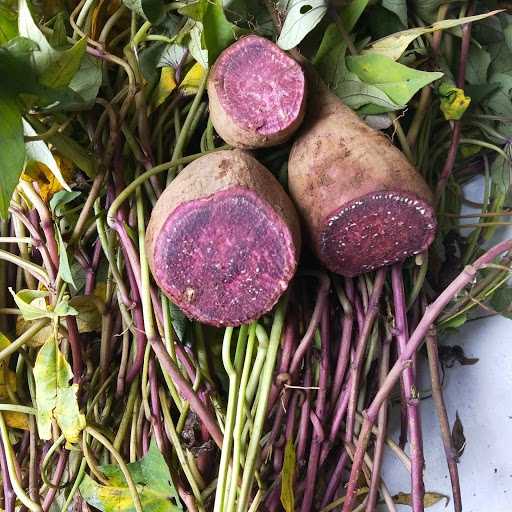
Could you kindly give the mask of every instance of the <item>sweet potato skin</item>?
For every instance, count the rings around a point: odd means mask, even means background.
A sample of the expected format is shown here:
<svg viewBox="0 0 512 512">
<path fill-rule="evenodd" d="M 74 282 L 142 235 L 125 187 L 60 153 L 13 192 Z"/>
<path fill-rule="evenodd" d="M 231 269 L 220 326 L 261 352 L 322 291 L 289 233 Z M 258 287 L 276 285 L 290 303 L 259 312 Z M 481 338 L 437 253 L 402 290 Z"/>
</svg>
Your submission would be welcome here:
<svg viewBox="0 0 512 512">
<path fill-rule="evenodd" d="M 288 168 L 289 190 L 305 222 L 314 250 L 321 261 L 333 271 L 347 275 L 353 275 L 359 272 L 334 264 L 325 257 L 325 249 L 322 245 L 322 235 L 328 223 L 340 208 L 365 196 L 382 192 L 395 192 L 419 203 L 420 207 L 425 210 L 435 224 L 430 206 L 432 202 L 432 193 L 422 177 L 385 135 L 369 127 L 352 110 L 346 106 L 323 84 L 316 80 L 305 120 L 291 151 Z M 425 238 L 427 246 L 432 241 L 434 234 L 434 230 Z M 370 270 L 365 268 L 360 271 Z"/>
<path fill-rule="evenodd" d="M 287 141 L 298 128 L 303 121 L 306 103 L 306 80 L 301 65 L 295 61 L 273 43 L 259 36 L 251 35 L 242 38 L 225 50 L 216 61 L 210 72 L 207 86 L 209 101 L 210 117 L 217 132 L 226 142 L 234 147 L 242 149 L 253 149 L 277 145 Z M 229 67 L 228 60 L 245 45 L 256 44 L 262 45 L 262 52 L 273 53 L 275 57 L 284 60 L 287 64 L 297 74 L 296 92 L 300 97 L 300 106 L 291 123 L 287 124 L 280 129 L 271 133 L 261 133 L 258 126 L 244 124 L 241 119 L 236 119 L 227 109 L 221 94 L 225 71 Z"/>
<path fill-rule="evenodd" d="M 299 220 L 293 204 L 273 175 L 249 154 L 239 150 L 226 150 L 213 153 L 202 157 L 187 166 L 164 191 L 154 207 L 146 234 L 146 252 L 151 270 L 158 284 L 169 297 L 183 309 L 186 314 L 201 321 L 214 325 L 238 325 L 254 319 L 271 309 L 276 302 L 294 273 L 296 268 L 301 244 Z M 175 213 L 199 202 L 203 202 L 238 191 L 257 197 L 270 207 L 278 222 L 287 227 L 290 240 L 289 247 L 293 254 L 279 285 L 283 289 L 266 303 L 265 309 L 248 318 L 243 311 L 238 315 L 234 306 L 232 318 L 218 318 L 207 313 L 196 310 L 190 302 L 190 297 L 176 293 L 162 277 L 157 264 L 159 244 L 163 243 L 158 237 L 165 232 L 167 220 Z M 212 297 L 213 305 L 216 297 Z"/>
</svg>

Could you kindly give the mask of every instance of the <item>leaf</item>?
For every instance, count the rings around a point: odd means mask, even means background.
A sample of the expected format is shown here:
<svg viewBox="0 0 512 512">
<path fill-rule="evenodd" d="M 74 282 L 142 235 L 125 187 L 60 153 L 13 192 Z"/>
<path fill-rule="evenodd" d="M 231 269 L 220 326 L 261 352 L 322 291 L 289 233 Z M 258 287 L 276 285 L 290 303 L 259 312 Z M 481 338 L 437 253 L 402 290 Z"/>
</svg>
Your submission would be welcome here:
<svg viewBox="0 0 512 512">
<path fill-rule="evenodd" d="M 466 446 L 466 438 L 465 438 L 463 425 L 457 411 L 456 414 L 456 419 L 453 426 L 452 431 L 451 437 L 457 460 L 461 457 L 463 453 Z"/>
<path fill-rule="evenodd" d="M 444 500 L 445 502 L 445 507 L 449 504 L 450 498 L 442 494 L 434 492 L 425 492 L 423 503 L 425 508 L 431 507 Z M 393 495 L 393 500 L 396 504 L 401 505 L 407 505 L 412 507 L 412 498 L 411 494 L 401 492 L 394 496 Z"/>
<path fill-rule="evenodd" d="M 203 27 L 203 34 L 204 44 L 208 54 L 208 61 L 211 66 L 218 56 L 235 38 L 239 30 L 237 26 L 228 21 L 225 15 L 222 4 L 222 0 L 203 0 L 207 3 L 204 15 L 202 19 Z"/>
<path fill-rule="evenodd" d="M 86 38 L 82 38 L 69 49 L 59 52 L 58 56 L 44 69 L 40 76 L 40 83 L 49 87 L 56 88 L 60 88 L 69 85 L 71 81 L 80 68 L 81 62 L 86 50 L 87 43 Z"/>
<path fill-rule="evenodd" d="M 33 162 L 37 162 L 45 165 L 63 188 L 68 191 L 71 191 L 65 180 L 54 156 L 43 139 L 37 141 L 28 142 L 25 144 L 26 152 L 26 159 L 27 163 Z M 38 134 L 29 123 L 23 119 L 23 128 L 25 136 L 35 136 Z"/>
<path fill-rule="evenodd" d="M 294 0 L 291 4 L 286 16 L 277 44 L 284 50 L 289 50 L 297 46 L 303 40 L 306 35 L 314 29 L 326 14 L 328 6 L 326 0 Z"/>
<path fill-rule="evenodd" d="M 487 82 L 489 68 L 491 61 L 491 55 L 485 50 L 473 44 L 470 48 L 469 54 L 466 65 L 466 79 L 469 84 L 483 84 Z"/>
<path fill-rule="evenodd" d="M 498 155 L 491 166 L 490 173 L 491 171 L 492 182 L 494 186 L 496 186 L 498 191 L 504 194 L 507 194 L 511 186 L 512 168 L 512 162 L 511 157 L 505 158 L 501 155 Z M 504 148 L 508 155 L 511 153 L 512 146 L 509 144 Z"/>
<path fill-rule="evenodd" d="M 55 21 L 53 25 L 53 33 L 49 36 L 48 41 L 52 47 L 57 49 L 62 48 L 67 48 L 68 44 L 66 32 L 65 17 L 65 13 L 60 11 L 55 17 Z"/>
<path fill-rule="evenodd" d="M 27 414 L 14 411 L 3 411 L 2 414 L 7 426 L 14 429 L 29 430 L 29 425 L 28 418 Z"/>
<path fill-rule="evenodd" d="M 162 0 L 123 0 L 123 4 L 131 10 L 135 12 L 149 21 L 155 24 L 162 17 L 163 13 L 163 4 Z"/>
<path fill-rule="evenodd" d="M 436 22 L 429 26 L 425 27 L 419 27 L 402 31 L 378 40 L 362 53 L 374 53 L 383 55 L 397 61 L 407 48 L 417 37 L 440 30 L 453 28 L 469 22 L 474 22 L 493 16 L 501 11 L 497 10 L 475 16 L 453 19 L 448 19 Z"/>
<path fill-rule="evenodd" d="M 495 291 L 491 297 L 490 304 L 492 308 L 503 316 L 512 319 L 512 312 L 511 308 L 512 302 L 512 288 L 508 287 L 502 287 Z"/>
<path fill-rule="evenodd" d="M 0 93 L 0 174 L 0 217 L 7 220 L 8 209 L 11 198 L 22 171 L 25 158 L 25 146 L 23 136 L 23 127 L 21 114 L 14 99 Z"/>
<path fill-rule="evenodd" d="M 0 5 L 0 44 L 6 43 L 8 41 L 16 37 L 18 34 L 16 13 L 14 12 L 6 6 Z"/>
<path fill-rule="evenodd" d="M 383 7 L 397 15 L 400 20 L 404 26 L 408 26 L 407 19 L 407 4 L 406 0 L 383 0 L 382 5 Z"/>
<path fill-rule="evenodd" d="M 184 94 L 188 95 L 192 95 L 196 93 L 203 78 L 205 73 L 205 69 L 199 63 L 195 63 L 192 67 L 186 74 L 180 84 L 179 88 Z"/>
<path fill-rule="evenodd" d="M 69 296 L 64 296 L 64 298 L 54 307 L 53 311 L 54 317 L 76 316 L 80 313 L 76 309 L 71 306 L 69 300 Z"/>
<path fill-rule="evenodd" d="M 42 346 L 37 355 L 35 365 L 33 369 L 36 393 L 36 417 L 39 435 L 41 439 L 48 440 L 52 438 L 51 425 L 52 419 L 56 420 L 68 443 L 77 443 L 80 433 L 86 425 L 85 416 L 80 413 L 76 394 L 78 390 L 78 384 L 69 385 L 69 381 L 74 377 L 71 368 L 58 346 L 56 339 L 52 337 Z"/>
<path fill-rule="evenodd" d="M 201 22 L 196 22 L 190 31 L 190 35 L 189 50 L 193 58 L 206 69 L 208 69 L 209 58 L 208 51 L 204 49 L 202 45 L 203 33 L 203 26 Z"/>
<path fill-rule="evenodd" d="M 366 54 L 361 56 L 351 56 L 347 58 L 347 65 L 348 69 L 357 75 L 361 81 L 367 84 L 373 85 L 382 91 L 395 103 L 405 106 L 412 97 L 424 86 L 442 77 L 444 74 L 437 72 L 427 72 L 416 70 L 395 62 L 391 59 L 382 55 L 376 54 Z"/>
<path fill-rule="evenodd" d="M 130 474 L 136 484 L 144 512 L 175 512 L 183 510 L 168 467 L 164 459 L 153 440 L 146 455 L 138 461 L 127 465 Z M 104 512 L 134 512 L 135 508 L 123 474 L 117 466 L 109 465 L 99 467 L 107 478 L 109 485 L 101 485 L 85 475 L 80 485 L 79 490 L 83 499 L 92 506 Z M 172 498 L 175 503 L 170 503 Z"/>
<path fill-rule="evenodd" d="M 348 32 L 352 31 L 355 25 L 367 6 L 370 0 L 352 0 L 348 5 L 342 8 L 340 13 L 340 17 L 343 23 L 345 30 Z"/>
<path fill-rule="evenodd" d="M 154 94 L 153 98 L 152 107 L 154 109 L 161 105 L 169 96 L 173 92 L 176 87 L 175 77 L 175 73 L 174 68 L 167 66 L 161 68 L 161 73 L 159 82 Z"/>
<path fill-rule="evenodd" d="M 457 329 L 463 325 L 465 324 L 468 319 L 466 314 L 464 312 L 463 314 L 459 314 L 453 318 L 447 321 L 442 324 L 443 328 L 452 329 Z"/>
<path fill-rule="evenodd" d="M 296 463 L 296 455 L 293 440 L 288 439 L 285 449 L 283 467 L 281 473 L 281 491 L 280 500 L 286 512 L 294 512 L 295 510 L 294 489 L 293 488 Z"/>
<path fill-rule="evenodd" d="M 179 44 L 170 44 L 165 47 L 160 56 L 156 67 L 171 67 L 175 69 L 182 64 L 183 60 L 187 54 L 187 48 Z"/>
<path fill-rule="evenodd" d="M 68 204 L 81 195 L 81 192 L 77 191 L 60 190 L 54 194 L 49 203 L 52 213 L 58 215 L 62 215 L 62 207 Z"/>
<path fill-rule="evenodd" d="M 45 299 L 49 294 L 45 291 L 24 289 L 15 293 L 10 286 L 9 290 L 13 297 L 16 304 L 20 310 L 25 320 L 30 321 L 45 318 L 52 318 L 52 314 L 49 310 Z"/>
<path fill-rule="evenodd" d="M 466 357 L 464 350 L 461 346 L 457 345 L 451 346 L 442 344 L 444 345 L 439 345 L 439 353 L 440 359 L 446 368 L 453 368 L 456 361 L 462 366 L 478 364 L 479 358 L 470 358 Z"/>
<path fill-rule="evenodd" d="M 18 15 L 18 28 L 20 36 L 22 36 L 32 40 L 38 45 L 39 50 L 33 52 L 32 56 L 35 67 L 39 72 L 43 72 L 53 61 L 56 57 L 56 51 L 50 45 L 44 35 L 35 22 L 32 16 L 27 0 L 19 0 Z"/>
<path fill-rule="evenodd" d="M 61 278 L 67 283 L 72 285 L 76 289 L 71 270 L 67 253 L 66 246 L 62 238 L 60 231 L 56 228 L 56 235 L 59 252 L 59 267 L 58 271 Z"/>
<path fill-rule="evenodd" d="M 375 113 L 387 112 L 399 109 L 401 105 L 394 103 L 386 94 L 376 87 L 363 83 L 358 76 L 348 70 L 345 64 L 346 45 L 341 39 L 335 25 L 331 24 L 327 28 L 313 62 L 321 77 L 339 98 L 343 100 L 350 108 L 355 109 L 373 107 Z"/>
<path fill-rule="evenodd" d="M 10 357 L 0 360 L 0 399 L 4 399 L 8 398 L 7 388 L 7 384 L 11 385 L 10 377 L 10 373 L 8 368 Z M 11 341 L 2 333 L 0 333 L 0 352 L 7 348 L 11 345 Z M 16 379 L 14 374 L 14 384 L 16 383 Z"/>
<path fill-rule="evenodd" d="M 460 120 L 471 103 L 471 97 L 466 96 L 463 89 L 458 88 L 447 82 L 445 82 L 440 85 L 438 90 L 441 98 L 440 108 L 443 113 L 446 120 Z"/>
</svg>

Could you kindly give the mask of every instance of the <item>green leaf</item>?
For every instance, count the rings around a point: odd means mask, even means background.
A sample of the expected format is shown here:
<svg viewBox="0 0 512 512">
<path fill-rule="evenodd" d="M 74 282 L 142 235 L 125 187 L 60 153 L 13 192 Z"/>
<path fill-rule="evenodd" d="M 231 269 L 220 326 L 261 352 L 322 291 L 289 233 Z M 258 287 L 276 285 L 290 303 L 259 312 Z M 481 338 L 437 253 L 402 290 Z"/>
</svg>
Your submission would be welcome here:
<svg viewBox="0 0 512 512">
<path fill-rule="evenodd" d="M 56 234 L 59 252 L 59 274 L 64 281 L 72 285 L 76 289 L 71 270 L 67 253 L 66 246 L 62 238 L 61 232 L 57 229 Z"/>
<path fill-rule="evenodd" d="M 283 467 L 281 473 L 281 492 L 280 499 L 285 512 L 295 512 L 295 507 L 294 492 L 293 488 L 296 463 L 296 456 L 295 447 L 292 439 L 288 439 L 285 449 Z"/>
<path fill-rule="evenodd" d="M 64 189 L 70 191 L 68 184 L 66 183 L 59 167 L 52 153 L 45 142 L 42 140 L 38 140 L 25 143 L 26 153 L 26 163 L 37 162 L 44 164 L 55 177 Z M 38 134 L 29 123 L 23 118 L 23 124 L 24 134 L 27 136 L 34 136 Z"/>
<path fill-rule="evenodd" d="M 470 49 L 468 59 L 466 65 L 466 79 L 468 83 L 476 85 L 479 84 L 486 84 L 488 77 L 488 72 L 491 61 L 491 57 L 489 52 L 473 44 Z"/>
<path fill-rule="evenodd" d="M 407 19 L 407 4 L 406 0 L 383 0 L 382 5 L 383 7 L 397 15 L 397 16 L 403 24 L 404 26 L 408 26 Z"/>
<path fill-rule="evenodd" d="M 440 30 L 453 28 L 469 22 L 475 22 L 493 16 L 501 11 L 497 10 L 486 13 L 469 17 L 453 19 L 448 19 L 436 22 L 429 26 L 425 27 L 419 27 L 406 30 L 390 35 L 379 40 L 374 43 L 362 53 L 374 53 L 386 56 L 397 61 L 407 48 L 417 37 Z"/>
<path fill-rule="evenodd" d="M 355 25 L 367 6 L 370 0 L 352 0 L 348 5 L 342 8 L 340 13 L 340 17 L 343 23 L 344 28 L 349 32 L 353 29 Z"/>
<path fill-rule="evenodd" d="M 438 91 L 441 98 L 440 108 L 443 113 L 446 120 L 460 120 L 471 103 L 471 98 L 465 95 L 464 90 L 456 87 L 452 84 L 448 82 L 444 82 L 439 87 Z"/>
<path fill-rule="evenodd" d="M 13 297 L 16 304 L 20 310 L 24 319 L 28 321 L 52 317 L 52 313 L 48 310 L 48 306 L 45 299 L 48 295 L 48 292 L 36 290 L 31 290 L 27 289 L 21 290 L 15 293 L 12 288 L 8 288 Z"/>
<path fill-rule="evenodd" d="M 48 440 L 52 438 L 51 426 L 52 418 L 56 420 L 68 443 L 76 443 L 79 439 L 80 433 L 86 425 L 85 416 L 80 413 L 76 394 L 78 390 L 78 384 L 70 384 L 73 374 L 70 366 L 58 346 L 56 339 L 52 336 L 41 348 L 38 353 L 33 371 L 36 391 L 36 418 L 39 435 L 41 439 Z"/>
<path fill-rule="evenodd" d="M 25 146 L 23 136 L 23 127 L 21 114 L 16 104 L 15 100 L 11 97 L 0 93 L 0 217 L 7 219 L 9 203 L 23 169 L 25 158 Z"/>
<path fill-rule="evenodd" d="M 127 464 L 128 470 L 136 485 L 142 504 L 144 512 L 177 512 L 183 510 L 168 467 L 164 459 L 153 440 L 145 457 L 134 463 Z M 92 506 L 104 512 L 134 512 L 135 508 L 123 474 L 117 466 L 111 465 L 99 467 L 108 480 L 108 485 L 99 485 L 86 474 L 79 487 L 82 498 Z M 170 503 L 172 498 L 175 503 Z"/>
<path fill-rule="evenodd" d="M 502 287 L 495 291 L 492 296 L 490 302 L 491 307 L 496 311 L 507 318 L 512 318 L 512 312 L 511 308 L 512 302 L 512 288 L 508 287 Z"/>
<path fill-rule="evenodd" d="M 238 27 L 227 20 L 223 8 L 221 0 L 205 0 L 206 4 L 205 12 L 202 20 L 203 26 L 203 33 L 204 45 L 208 53 L 208 62 L 211 66 L 215 60 L 222 51 L 235 39 L 236 35 L 239 31 Z"/>
<path fill-rule="evenodd" d="M 376 54 L 368 54 L 360 56 L 352 56 L 347 58 L 347 65 L 348 69 L 357 75 L 362 82 L 375 86 L 383 92 L 395 103 L 405 106 L 410 99 L 424 86 L 442 77 L 444 74 L 437 72 L 427 72 L 416 70 L 395 62 L 391 59 L 382 55 Z"/>
<path fill-rule="evenodd" d="M 499 192 L 503 194 L 507 194 L 510 188 L 511 183 L 512 167 L 512 163 L 510 156 L 506 160 L 502 155 L 498 155 L 494 161 L 492 165 L 490 170 L 492 178 L 492 182 Z M 508 145 L 506 149 L 507 154 L 511 153 L 510 152 L 510 145 Z"/>
<path fill-rule="evenodd" d="M 59 53 L 57 57 L 43 71 L 40 76 L 40 83 L 49 87 L 56 88 L 64 87 L 68 85 L 78 71 L 88 43 L 84 37 L 70 48 Z"/>
<path fill-rule="evenodd" d="M 175 69 L 180 65 L 187 54 L 187 47 L 177 44 L 170 44 L 165 47 L 160 55 L 157 65 L 157 67 L 171 67 Z"/>
<path fill-rule="evenodd" d="M 335 25 L 331 24 L 327 28 L 313 62 L 320 75 L 335 94 L 353 109 L 365 108 L 370 113 L 379 113 L 393 111 L 398 109 L 402 106 L 395 103 L 383 92 L 375 86 L 363 83 L 358 76 L 348 70 L 345 63 L 346 44 L 341 40 L 338 30 Z"/>
<path fill-rule="evenodd" d="M 55 18 L 55 21 L 53 25 L 53 33 L 49 36 L 48 41 L 52 47 L 58 49 L 62 48 L 63 49 L 68 46 L 65 21 L 66 17 L 64 12 L 60 12 Z"/>
<path fill-rule="evenodd" d="M 77 191 L 60 190 L 54 194 L 50 200 L 50 208 L 52 212 L 56 215 L 62 215 L 62 210 L 61 212 L 62 207 L 71 202 L 79 196 L 81 195 L 81 192 Z"/>
<path fill-rule="evenodd" d="M 209 59 L 208 51 L 204 49 L 202 44 L 203 38 L 203 25 L 199 22 L 195 22 L 193 26 L 190 31 L 190 35 L 189 50 L 192 56 L 198 63 L 202 65 L 204 69 L 208 69 Z"/>
<path fill-rule="evenodd" d="M 57 52 L 52 48 L 43 34 L 33 19 L 27 0 L 19 0 L 18 21 L 18 28 L 20 36 L 28 38 L 37 43 L 39 50 L 33 52 L 32 56 L 35 67 L 39 72 L 43 72 L 54 60 Z"/>
<path fill-rule="evenodd" d="M 11 10 L 6 6 L 0 5 L 0 45 L 16 37 L 18 34 L 16 13 Z"/>
<path fill-rule="evenodd" d="M 326 14 L 328 6 L 326 0 L 294 0 L 290 5 L 279 37 L 276 43 L 284 50 L 289 50 L 297 46 L 303 40 L 306 35 L 314 29 Z"/>
<path fill-rule="evenodd" d="M 85 109 L 93 104 L 98 94 L 99 89 L 102 83 L 102 69 L 101 62 L 97 59 L 86 54 L 82 59 L 80 67 L 72 79 L 69 84 L 69 88 L 79 95 L 82 101 L 82 105 L 78 105 L 75 107 Z M 67 105 L 66 108 L 69 109 L 73 106 Z"/>
<path fill-rule="evenodd" d="M 53 315 L 57 317 L 74 316 L 78 316 L 80 312 L 70 305 L 69 298 L 68 296 L 64 296 L 64 297 L 55 307 L 53 311 Z"/>
<path fill-rule="evenodd" d="M 153 23 L 157 23 L 160 19 L 164 13 L 163 8 L 163 4 L 162 0 L 123 0 L 123 3 L 131 10 L 135 12 L 149 21 Z"/>
</svg>

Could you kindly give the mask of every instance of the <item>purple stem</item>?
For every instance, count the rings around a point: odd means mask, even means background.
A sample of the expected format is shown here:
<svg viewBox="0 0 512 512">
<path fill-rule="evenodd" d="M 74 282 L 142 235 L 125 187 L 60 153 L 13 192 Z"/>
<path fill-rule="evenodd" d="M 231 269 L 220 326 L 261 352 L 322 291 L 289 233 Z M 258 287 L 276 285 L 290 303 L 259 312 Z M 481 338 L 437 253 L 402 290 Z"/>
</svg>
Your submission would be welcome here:
<svg viewBox="0 0 512 512">
<path fill-rule="evenodd" d="M 434 328 L 431 333 L 427 334 L 426 341 L 432 386 L 432 395 L 436 409 L 440 426 L 445 454 L 451 481 L 454 506 L 454 512 L 462 512 L 462 498 L 457 463 L 457 459 L 456 452 L 454 447 L 447 413 L 442 390 L 440 373 L 439 368 L 440 365 L 437 344 L 437 338 Z"/>
<path fill-rule="evenodd" d="M 96 275 L 96 271 L 99 266 L 100 261 L 102 252 L 101 241 L 97 240 L 94 245 L 92 261 L 86 273 L 86 279 L 84 295 L 92 295 L 94 291 L 95 285 Z"/>
<path fill-rule="evenodd" d="M 301 507 L 301 512 L 309 512 L 312 508 L 315 486 L 318 472 L 321 446 L 324 438 L 322 422 L 326 413 L 327 405 L 327 388 L 329 380 L 329 353 L 330 333 L 329 316 L 330 314 L 328 300 L 326 297 L 326 303 L 322 313 L 321 324 L 321 353 L 319 383 L 319 389 L 317 393 L 316 405 L 313 424 L 314 428 L 306 477 L 306 485 Z"/>
<path fill-rule="evenodd" d="M 380 476 L 385 444 L 385 440 L 388 420 L 388 402 L 386 399 L 379 411 L 378 424 L 379 431 L 375 446 L 370 487 L 366 507 L 366 512 L 374 512 L 376 508 L 381 480 Z M 379 385 L 383 384 L 389 370 L 390 354 L 390 336 L 386 336 L 383 343 L 379 371 Z"/>
<path fill-rule="evenodd" d="M 66 323 L 68 334 L 68 339 L 71 350 L 72 358 L 73 379 L 73 383 L 79 383 L 83 372 L 83 368 L 81 346 L 80 336 L 78 328 L 77 320 L 75 316 L 66 316 Z"/>
<path fill-rule="evenodd" d="M 401 381 L 405 398 L 409 436 L 410 440 L 412 508 L 413 512 L 424 512 L 424 496 L 425 492 L 423 478 L 424 461 L 419 400 L 416 394 L 415 378 L 412 367 L 408 366 L 403 372 Z M 394 301 L 396 338 L 398 343 L 398 352 L 400 358 L 406 351 L 409 337 L 408 332 L 405 294 L 402 275 L 402 264 L 392 266 L 392 284 Z"/>
<path fill-rule="evenodd" d="M 351 443 L 354 433 L 355 416 L 358 397 L 360 373 L 365 353 L 367 343 L 378 312 L 378 308 L 386 276 L 387 269 L 383 268 L 378 270 L 376 274 L 374 285 L 363 324 L 356 346 L 355 356 L 351 366 L 352 371 L 349 404 L 347 418 L 346 434 L 345 439 L 347 443 Z"/>
<path fill-rule="evenodd" d="M 310 418 L 309 420 L 310 404 L 310 390 L 306 389 L 304 396 L 304 400 L 301 407 L 301 412 L 299 425 L 299 429 L 297 437 L 297 460 L 299 464 L 306 462 L 304 459 L 309 432 Z M 307 388 L 311 386 L 311 380 L 312 380 L 310 359 L 308 356 L 305 361 L 304 386 Z"/>
<path fill-rule="evenodd" d="M 339 489 L 342 479 L 344 470 L 348 460 L 348 454 L 346 450 L 342 447 L 342 453 L 337 462 L 329 481 L 321 503 L 321 508 L 325 507 L 333 500 L 337 490 Z"/>
<path fill-rule="evenodd" d="M 151 421 L 158 447 L 162 453 L 167 453 L 167 449 L 166 436 L 164 436 L 164 431 L 161 418 L 160 403 L 158 395 L 158 384 L 156 372 L 156 367 L 154 359 L 152 358 L 149 363 L 148 380 L 149 378 L 151 401 L 151 410 L 152 416 Z"/>
<path fill-rule="evenodd" d="M 315 332 L 320 321 L 326 303 L 330 285 L 330 278 L 325 274 L 319 274 L 320 285 L 314 310 L 306 332 L 300 342 L 293 356 L 290 367 L 289 374 L 292 376 L 298 371 L 303 360 L 314 339 Z"/>
<path fill-rule="evenodd" d="M 53 487 L 50 487 L 43 501 L 42 506 L 43 511 L 46 512 L 48 511 L 55 498 L 56 494 L 59 489 L 59 485 L 61 481 L 67 462 L 67 451 L 63 449 L 60 452 L 59 456 L 52 481 Z"/>
<path fill-rule="evenodd" d="M 365 453 L 368 445 L 372 427 L 376 421 L 380 408 L 387 398 L 400 378 L 405 367 L 409 366 L 412 357 L 421 346 L 428 331 L 446 306 L 464 288 L 475 279 L 477 272 L 503 253 L 512 250 L 512 240 L 506 240 L 491 248 L 472 264 L 467 266 L 459 275 L 438 297 L 426 310 L 417 327 L 412 334 L 407 345 L 406 351 L 400 356 L 391 369 L 370 405 L 365 411 L 363 423 L 357 444 L 343 508 L 343 512 L 351 512 L 356 495 L 359 475 L 363 466 Z"/>
<path fill-rule="evenodd" d="M 2 474 L 3 487 L 4 501 L 4 508 L 5 512 L 14 512 L 15 510 L 16 496 L 13 490 L 10 478 L 7 467 L 7 462 L 3 444 L 2 440 L 0 440 L 0 467 Z"/>
</svg>

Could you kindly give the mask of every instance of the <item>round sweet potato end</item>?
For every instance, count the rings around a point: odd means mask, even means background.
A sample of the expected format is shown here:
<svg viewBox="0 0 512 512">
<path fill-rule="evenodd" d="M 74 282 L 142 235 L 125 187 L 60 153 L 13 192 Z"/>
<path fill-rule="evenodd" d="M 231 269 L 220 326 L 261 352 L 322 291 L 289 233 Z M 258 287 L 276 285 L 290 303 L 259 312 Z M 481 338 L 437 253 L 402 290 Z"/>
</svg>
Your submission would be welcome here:
<svg viewBox="0 0 512 512">
<path fill-rule="evenodd" d="M 383 191 L 366 195 L 350 202 L 331 214 L 326 220 L 317 241 L 319 257 L 331 271 L 350 277 L 401 261 L 412 255 L 417 254 L 427 249 L 434 239 L 436 230 L 436 222 L 433 208 L 423 200 L 413 194 L 391 191 Z"/>
<path fill-rule="evenodd" d="M 246 148 L 255 148 L 275 145 L 284 142 L 298 128 L 304 117 L 306 90 L 306 79 L 301 66 L 272 42 L 262 37 L 252 35 L 240 39 L 223 52 L 216 62 L 210 75 L 208 89 L 212 122 L 215 128 L 225 141 L 237 147 Z"/>
<path fill-rule="evenodd" d="M 213 326 L 237 326 L 251 321 L 270 311 L 285 290 L 296 269 L 298 257 L 290 229 L 269 203 L 251 190 L 240 186 L 234 186 L 206 197 L 182 203 L 172 211 L 165 221 L 151 248 L 151 257 L 153 274 L 158 286 L 190 317 Z"/>
</svg>

